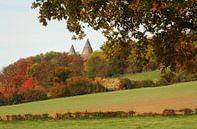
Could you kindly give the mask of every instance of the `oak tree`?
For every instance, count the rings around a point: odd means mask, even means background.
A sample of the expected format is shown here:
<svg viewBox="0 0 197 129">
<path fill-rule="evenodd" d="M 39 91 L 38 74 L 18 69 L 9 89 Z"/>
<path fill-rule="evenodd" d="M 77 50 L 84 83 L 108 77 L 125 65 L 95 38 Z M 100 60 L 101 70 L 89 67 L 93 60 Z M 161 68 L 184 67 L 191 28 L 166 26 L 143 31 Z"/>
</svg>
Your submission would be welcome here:
<svg viewBox="0 0 197 129">
<path fill-rule="evenodd" d="M 37 0 L 32 3 L 32 8 L 38 8 L 40 13 L 39 18 L 40 21 L 43 25 L 47 25 L 48 21 L 53 20 L 66 20 L 68 30 L 76 34 L 77 38 L 81 38 L 85 36 L 84 32 L 85 24 L 86 24 L 96 30 L 101 29 L 106 37 L 110 40 L 114 39 L 123 40 L 129 40 L 133 37 L 140 39 L 148 36 L 152 36 L 154 40 L 154 45 L 157 51 L 156 52 L 159 58 L 160 63 L 164 64 L 166 66 L 172 66 L 173 70 L 175 65 L 176 50 L 176 46 L 181 42 L 188 43 L 188 39 L 182 42 L 184 36 L 190 32 L 196 31 L 197 25 L 197 0 Z"/>
</svg>

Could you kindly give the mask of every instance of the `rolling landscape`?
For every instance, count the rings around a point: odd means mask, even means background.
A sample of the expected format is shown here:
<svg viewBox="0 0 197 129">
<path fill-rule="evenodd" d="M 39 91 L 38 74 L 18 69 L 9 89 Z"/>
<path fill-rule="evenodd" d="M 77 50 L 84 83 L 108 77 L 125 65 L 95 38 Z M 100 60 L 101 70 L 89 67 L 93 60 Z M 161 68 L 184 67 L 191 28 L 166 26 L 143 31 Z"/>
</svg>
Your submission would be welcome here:
<svg viewBox="0 0 197 129">
<path fill-rule="evenodd" d="M 55 115 L 54 111 L 59 113 L 66 112 L 73 112 L 82 111 L 82 112 L 86 110 L 91 112 L 96 111 L 127 111 L 134 110 L 139 113 L 148 112 L 161 112 L 165 109 L 171 108 L 174 109 L 182 109 L 186 107 L 188 108 L 195 109 L 197 106 L 197 82 L 195 81 L 193 82 L 189 82 L 154 88 L 144 88 L 132 90 L 118 91 L 114 92 L 93 94 L 73 97 L 62 98 L 36 102 L 28 103 L 17 105 L 0 107 L 0 116 L 16 114 L 39 114 L 48 113 L 51 115 Z M 54 120 L 47 120 L 25 121 L 0 122 L 0 129 L 18 129 L 22 128 L 33 129 L 39 128 L 58 129 L 66 128 L 71 129 L 78 129 L 82 128 L 87 129 L 98 129 L 103 128 L 108 129 L 124 129 L 128 128 L 135 129 L 156 129 L 160 127 L 164 129 L 168 129 L 169 127 L 172 129 L 193 129 L 197 127 L 196 121 L 197 119 L 197 115 L 193 115 L 189 116 L 182 116 L 164 117 L 158 116 L 150 117 L 152 116 L 146 117 L 120 118 L 115 118 L 81 119 Z M 36 123 L 36 127 L 34 126 Z"/>
<path fill-rule="evenodd" d="M 82 112 L 87 111 L 91 112 L 100 111 L 131 111 L 133 110 L 139 113 L 149 112 L 153 112 L 161 113 L 165 109 L 179 109 L 188 108 L 195 109 L 197 106 L 197 81 L 192 82 L 188 82 L 159 87 L 153 88 L 143 88 L 131 90 L 117 91 L 113 92 L 101 93 L 86 95 L 54 99 L 43 101 L 28 103 L 10 106 L 0 107 L 0 116 L 4 115 L 23 114 L 29 114 L 27 113 L 36 114 L 42 114 L 47 113 L 55 115 L 55 113 L 70 112 Z"/>
<path fill-rule="evenodd" d="M 23 1 L 15 0 L 0 0 L 0 15 L 2 18 L 0 22 L 0 124 L 0 129 L 197 129 L 197 28 L 197 0 L 155 0 L 27 0 Z"/>
</svg>

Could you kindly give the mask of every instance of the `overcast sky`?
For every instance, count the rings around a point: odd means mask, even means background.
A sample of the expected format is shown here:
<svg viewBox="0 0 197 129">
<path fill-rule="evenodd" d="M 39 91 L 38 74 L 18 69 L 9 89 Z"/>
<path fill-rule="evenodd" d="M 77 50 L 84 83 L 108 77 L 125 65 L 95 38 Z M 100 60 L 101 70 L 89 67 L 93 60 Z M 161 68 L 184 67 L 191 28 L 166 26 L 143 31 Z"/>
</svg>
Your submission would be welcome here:
<svg viewBox="0 0 197 129">
<path fill-rule="evenodd" d="M 89 28 L 86 29 L 87 36 L 82 40 L 72 40 L 72 34 L 67 30 L 65 25 L 65 21 L 60 22 L 56 21 L 50 22 L 47 27 L 42 26 L 39 22 L 38 18 L 38 10 L 34 10 L 30 8 L 31 4 L 34 0 L 0 0 L 0 69 L 1 69 L 9 64 L 14 63 L 17 59 L 23 58 L 50 51 L 67 52 L 70 48 L 72 43 L 77 51 L 81 52 L 85 43 L 86 39 L 89 38 L 91 44 L 94 50 L 98 50 L 105 40 L 104 36 L 100 32 L 96 32 Z"/>
</svg>

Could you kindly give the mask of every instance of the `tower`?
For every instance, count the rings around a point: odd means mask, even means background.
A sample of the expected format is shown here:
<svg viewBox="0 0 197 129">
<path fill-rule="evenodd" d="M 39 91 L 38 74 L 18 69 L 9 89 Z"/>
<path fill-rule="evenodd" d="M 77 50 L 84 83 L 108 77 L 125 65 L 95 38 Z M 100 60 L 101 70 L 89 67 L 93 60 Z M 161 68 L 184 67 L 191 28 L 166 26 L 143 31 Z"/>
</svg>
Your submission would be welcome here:
<svg viewBox="0 0 197 129">
<path fill-rule="evenodd" d="M 68 53 L 68 55 L 76 55 L 76 52 L 73 45 L 72 45 Z"/>
<path fill-rule="evenodd" d="M 88 56 L 92 54 L 93 52 L 93 50 L 89 41 L 89 40 L 88 38 L 82 52 L 82 56 Z"/>
</svg>

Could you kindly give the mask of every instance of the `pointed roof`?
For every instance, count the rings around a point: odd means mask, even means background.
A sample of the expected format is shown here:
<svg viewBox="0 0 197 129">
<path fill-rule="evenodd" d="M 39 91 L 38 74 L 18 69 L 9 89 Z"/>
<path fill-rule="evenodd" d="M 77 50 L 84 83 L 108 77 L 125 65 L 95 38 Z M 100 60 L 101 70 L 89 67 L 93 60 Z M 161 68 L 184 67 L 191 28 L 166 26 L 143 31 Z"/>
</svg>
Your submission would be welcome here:
<svg viewBox="0 0 197 129">
<path fill-rule="evenodd" d="M 73 45 L 72 45 L 69 52 L 68 51 L 68 55 L 76 55 L 76 52 Z"/>
<path fill-rule="evenodd" d="M 82 55 L 88 55 L 93 53 L 93 50 L 89 41 L 89 40 L 88 38 L 82 52 Z"/>
</svg>

